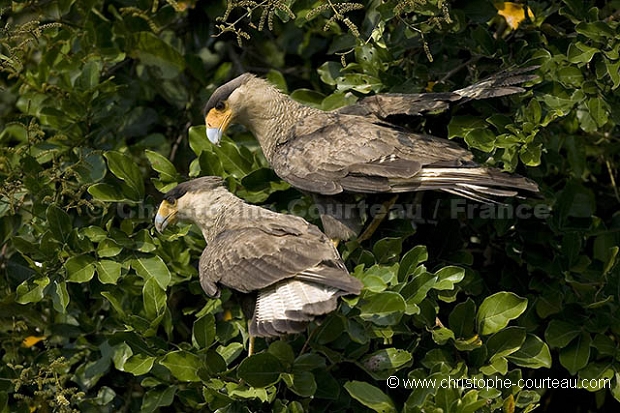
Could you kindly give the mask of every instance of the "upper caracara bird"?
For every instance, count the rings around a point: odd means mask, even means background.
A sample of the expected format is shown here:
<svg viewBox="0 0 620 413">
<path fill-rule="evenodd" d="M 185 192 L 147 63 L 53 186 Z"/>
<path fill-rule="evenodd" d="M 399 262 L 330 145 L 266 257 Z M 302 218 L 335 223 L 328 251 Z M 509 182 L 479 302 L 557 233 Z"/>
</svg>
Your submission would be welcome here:
<svg viewBox="0 0 620 413">
<path fill-rule="evenodd" d="M 265 80 L 248 73 L 242 75 L 217 88 L 204 108 L 208 140 L 219 145 L 222 134 L 231 123 L 242 124 L 255 135 L 264 153 L 277 175 L 298 189 L 322 196 L 333 196 L 344 192 L 361 193 L 397 193 L 426 190 L 440 190 L 482 202 L 492 202 L 492 197 L 508 197 L 517 195 L 520 190 L 538 192 L 537 184 L 523 177 L 504 173 L 498 169 L 482 166 L 473 161 L 473 154 L 451 141 L 433 136 L 415 133 L 390 123 L 390 115 L 420 115 L 430 111 L 444 111 L 451 102 L 507 95 L 523 91 L 522 87 L 512 86 L 536 77 L 527 73 L 535 68 L 531 67 L 510 72 L 504 72 L 456 92 L 417 94 L 385 94 L 368 97 L 351 106 L 328 112 L 301 104 L 281 92 Z M 332 238 L 346 239 L 354 235 L 357 230 L 324 224 L 325 232 Z"/>
<path fill-rule="evenodd" d="M 240 292 L 256 294 L 255 308 L 249 327 L 250 336 L 269 337 L 300 332 L 317 316 L 326 314 L 336 309 L 338 296 L 360 293 L 362 286 L 360 281 L 350 275 L 330 239 L 315 226 L 299 217 L 277 213 L 257 206 L 249 205 L 228 191 L 223 185 L 222 179 L 217 177 L 202 177 L 180 184 L 166 193 L 155 217 L 155 228 L 161 232 L 170 224 L 179 220 L 191 221 L 199 226 L 207 243 L 200 259 L 199 272 L 201 285 L 206 294 L 213 297 L 220 296 L 219 284 Z"/>
</svg>

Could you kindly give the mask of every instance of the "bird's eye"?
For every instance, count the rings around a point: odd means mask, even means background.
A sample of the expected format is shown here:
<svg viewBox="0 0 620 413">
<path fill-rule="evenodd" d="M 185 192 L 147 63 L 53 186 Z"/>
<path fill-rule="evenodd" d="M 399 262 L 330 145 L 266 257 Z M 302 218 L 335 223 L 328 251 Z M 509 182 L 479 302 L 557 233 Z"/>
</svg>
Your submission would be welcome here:
<svg viewBox="0 0 620 413">
<path fill-rule="evenodd" d="M 221 111 L 225 109 L 225 103 L 222 101 L 220 101 L 216 103 L 215 108 L 216 110 Z"/>
<path fill-rule="evenodd" d="M 177 199 L 175 198 L 170 197 L 165 200 L 172 206 L 175 206 L 177 202 Z"/>
</svg>

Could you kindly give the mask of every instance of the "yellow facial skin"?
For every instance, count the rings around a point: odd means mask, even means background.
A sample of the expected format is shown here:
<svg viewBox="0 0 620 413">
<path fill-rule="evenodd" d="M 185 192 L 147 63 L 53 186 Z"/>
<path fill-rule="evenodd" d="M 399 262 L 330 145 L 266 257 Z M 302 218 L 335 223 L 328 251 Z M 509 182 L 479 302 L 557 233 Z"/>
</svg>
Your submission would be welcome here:
<svg viewBox="0 0 620 413">
<path fill-rule="evenodd" d="M 164 231 L 167 226 L 176 222 L 177 209 L 176 206 L 176 201 L 173 203 L 168 202 L 167 200 L 163 200 L 159 207 L 154 221 L 156 230 L 160 233 Z"/>
<path fill-rule="evenodd" d="M 232 111 L 229 106 L 230 105 L 224 103 L 221 108 L 217 107 L 211 109 L 207 114 L 205 121 L 207 128 L 207 139 L 214 144 L 219 146 L 223 133 L 227 128 L 232 118 Z"/>
</svg>

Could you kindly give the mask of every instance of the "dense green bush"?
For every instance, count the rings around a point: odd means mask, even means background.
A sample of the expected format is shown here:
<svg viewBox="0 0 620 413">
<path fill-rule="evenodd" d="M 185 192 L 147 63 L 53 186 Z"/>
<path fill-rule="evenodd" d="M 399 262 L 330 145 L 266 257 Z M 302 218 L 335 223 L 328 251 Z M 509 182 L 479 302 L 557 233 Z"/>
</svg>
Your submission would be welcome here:
<svg viewBox="0 0 620 413">
<path fill-rule="evenodd" d="M 0 411 L 248 411 L 357 410 L 431 412 L 600 410 L 616 409 L 620 394 L 619 230 L 617 168 L 620 152 L 620 32 L 617 21 L 620 2 L 562 0 L 527 2 L 530 11 L 518 28 L 510 27 L 499 13 L 516 8 L 483 0 L 449 2 L 440 0 L 288 1 L 27 0 L 1 3 L 0 54 L 0 275 Z M 235 295 L 226 290 L 220 299 L 207 299 L 200 288 L 195 264 L 205 244 L 198 230 L 188 225 L 155 235 L 151 218 L 163 191 L 190 177 L 211 174 L 225 176 L 231 190 L 248 201 L 317 221 L 310 199 L 279 180 L 269 168 L 254 139 L 241 128 L 232 128 L 219 148 L 206 141 L 201 109 L 213 89 L 241 71 L 251 71 L 267 77 L 296 99 L 329 110 L 371 93 L 456 90 L 502 69 L 536 64 L 539 77 L 520 95 L 465 104 L 443 114 L 433 114 L 407 126 L 463 142 L 481 162 L 526 175 L 540 183 L 541 198 L 512 200 L 508 206 L 485 206 L 435 193 L 401 195 L 396 209 L 369 241 L 344 243 L 339 248 L 351 272 L 365 283 L 361 296 L 345 298 L 339 309 L 304 334 L 271 341 L 257 340 L 257 355 L 246 358 L 247 328 Z M 610 379 L 587 389 L 561 389 L 546 380 Z M 436 380 L 434 386 L 411 388 L 414 379 Z M 518 379 L 543 382 L 535 388 L 518 387 Z M 449 379 L 462 379 L 459 385 L 440 386 Z M 367 205 L 382 201 L 369 196 Z"/>
</svg>

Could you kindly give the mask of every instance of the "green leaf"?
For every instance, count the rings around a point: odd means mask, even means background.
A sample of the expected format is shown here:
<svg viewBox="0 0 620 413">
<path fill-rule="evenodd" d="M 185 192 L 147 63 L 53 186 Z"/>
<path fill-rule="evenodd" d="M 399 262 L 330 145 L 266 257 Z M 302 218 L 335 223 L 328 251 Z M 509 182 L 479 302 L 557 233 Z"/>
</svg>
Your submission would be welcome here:
<svg viewBox="0 0 620 413">
<path fill-rule="evenodd" d="M 99 281 L 104 284 L 116 284 L 121 274 L 122 265 L 118 262 L 104 259 L 96 262 L 96 268 Z"/>
<path fill-rule="evenodd" d="M 612 38 L 616 37 L 616 34 L 612 27 L 607 23 L 602 21 L 590 22 L 585 22 L 581 21 L 575 28 L 575 31 L 589 38 L 598 42 L 604 41 L 608 38 Z"/>
<path fill-rule="evenodd" d="M 52 295 L 53 302 L 53 306 L 56 311 L 62 314 L 66 313 L 66 308 L 70 301 L 70 298 L 68 293 L 66 283 L 63 281 L 59 282 L 54 280 L 54 287 L 55 285 L 54 291 Z"/>
<path fill-rule="evenodd" d="M 151 321 L 162 315 L 166 309 L 167 297 L 165 292 L 154 278 L 150 278 L 145 281 L 142 292 L 143 298 L 143 303 L 146 315 Z"/>
<path fill-rule="evenodd" d="M 153 257 L 133 259 L 131 264 L 136 273 L 145 280 L 154 279 L 163 291 L 170 285 L 171 278 L 171 274 L 168 268 L 162 259 L 158 256 L 151 256 Z"/>
<path fill-rule="evenodd" d="M 431 330 L 432 337 L 435 342 L 440 345 L 444 345 L 449 341 L 455 339 L 454 333 L 446 327 L 438 327 Z"/>
<path fill-rule="evenodd" d="M 462 137 L 463 138 L 469 134 L 469 133 L 481 130 L 485 130 L 488 126 L 486 122 L 478 117 L 472 116 L 454 116 L 448 126 L 448 138 Z"/>
<path fill-rule="evenodd" d="M 204 152 L 212 152 L 214 145 L 209 142 L 207 138 L 205 125 L 201 125 L 199 126 L 194 126 L 190 127 L 188 134 L 189 138 L 189 143 L 190 147 L 194 153 L 198 156 Z"/>
<path fill-rule="evenodd" d="M 216 335 L 215 322 L 215 317 L 211 314 L 207 314 L 194 322 L 192 332 L 192 342 L 195 347 L 200 348 L 208 348 L 212 344 L 214 340 Z"/>
<path fill-rule="evenodd" d="M 325 358 L 318 354 L 314 353 L 306 353 L 297 357 L 294 362 L 294 370 L 307 370 L 309 371 L 326 367 L 326 362 Z"/>
<path fill-rule="evenodd" d="M 67 281 L 72 282 L 82 283 L 90 281 L 94 275 L 95 271 L 95 258 L 89 255 L 77 255 L 79 256 L 74 256 L 68 259 L 64 264 L 67 276 Z"/>
<path fill-rule="evenodd" d="M 507 356 L 507 359 L 518 366 L 527 368 L 536 369 L 544 367 L 547 368 L 551 368 L 552 363 L 552 359 L 549 348 L 540 338 L 532 334 L 528 334 L 525 341 L 517 351 Z"/>
<path fill-rule="evenodd" d="M 347 93 L 342 93 L 336 92 L 324 98 L 321 104 L 321 110 L 328 111 L 340 108 L 345 106 L 350 105 L 355 103 L 357 99 L 353 94 Z"/>
<path fill-rule="evenodd" d="M 464 139 L 467 144 L 470 148 L 478 149 L 484 152 L 491 152 L 495 147 L 496 135 L 489 129 L 476 129 L 465 133 Z"/>
<path fill-rule="evenodd" d="M 295 357 L 293 350 L 289 344 L 283 341 L 275 341 L 269 345 L 268 352 L 273 355 L 277 357 L 283 365 L 288 368 L 294 363 Z"/>
<path fill-rule="evenodd" d="M 227 365 L 229 365 L 240 355 L 243 350 L 243 344 L 234 342 L 224 346 L 219 346 L 217 349 L 217 353 L 221 355 Z"/>
<path fill-rule="evenodd" d="M 181 381 L 196 382 L 201 380 L 197 373 L 199 369 L 203 367 L 202 359 L 194 354 L 189 352 L 179 350 L 181 351 L 174 351 L 167 354 L 158 362 L 168 369 L 176 379 Z"/>
<path fill-rule="evenodd" d="M 545 333 L 545 340 L 550 346 L 555 347 L 562 348 L 566 346 L 576 337 L 581 333 L 582 327 L 578 324 L 566 322 L 559 320 L 551 320 L 547 326 Z"/>
<path fill-rule="evenodd" d="M 211 349 L 206 352 L 206 368 L 208 373 L 212 375 L 217 375 L 222 372 L 226 370 L 227 366 L 226 362 L 220 354 L 214 350 Z"/>
<path fill-rule="evenodd" d="M 485 344 L 487 348 L 489 358 L 492 360 L 497 357 L 503 357 L 511 354 L 517 351 L 523 344 L 526 338 L 526 332 L 524 328 L 518 327 L 507 327 L 489 337 Z"/>
<path fill-rule="evenodd" d="M 454 266 L 448 266 L 443 268 L 442 268 L 435 273 L 436 281 L 434 285 L 433 284 L 433 289 L 438 290 L 454 290 L 454 284 L 458 283 L 464 279 L 465 273 L 465 269 Z"/>
<path fill-rule="evenodd" d="M 185 68 L 185 60 L 181 54 L 174 48 L 150 32 L 139 32 L 130 34 L 127 38 L 127 49 L 130 56 L 138 59 L 143 63 L 151 68 L 157 75 L 163 79 L 172 79 L 178 76 Z"/>
<path fill-rule="evenodd" d="M 417 267 L 428 259 L 428 253 L 425 245 L 418 245 L 409 251 L 402 257 L 399 268 L 398 278 L 400 281 L 404 281 L 407 275 L 413 274 L 413 273 Z"/>
<path fill-rule="evenodd" d="M 578 67 L 572 66 L 568 66 L 562 68 L 557 71 L 558 78 L 565 86 L 570 87 L 581 87 L 584 79 L 582 71 Z"/>
<path fill-rule="evenodd" d="M 378 388 L 368 383 L 360 381 L 349 381 L 344 384 L 344 386 L 350 396 L 365 406 L 377 412 L 385 413 L 396 412 L 396 408 L 391 398 Z"/>
<path fill-rule="evenodd" d="M 478 310 L 477 319 L 478 332 L 482 335 L 489 335 L 497 332 L 507 326 L 510 321 L 519 317 L 525 310 L 527 306 L 527 299 L 520 297 L 513 293 L 507 292 L 498 292 L 484 299 Z"/>
<path fill-rule="evenodd" d="M 335 86 L 337 83 L 335 79 L 340 76 L 340 72 L 342 68 L 340 64 L 334 61 L 327 61 L 317 69 L 322 82 L 328 85 Z"/>
<path fill-rule="evenodd" d="M 127 317 L 122 304 L 122 299 L 118 291 L 102 291 L 100 294 L 108 300 L 116 312 L 118 312 L 121 318 L 124 319 Z"/>
<path fill-rule="evenodd" d="M 540 165 L 541 161 L 542 149 L 542 144 L 526 144 L 521 147 L 519 151 L 519 156 L 521 160 L 525 165 L 534 167 Z"/>
<path fill-rule="evenodd" d="M 365 94 L 367 94 L 373 91 L 376 92 L 380 91 L 383 85 L 377 77 L 371 75 L 360 73 L 348 73 L 337 79 L 337 91 L 342 92 L 352 90 Z"/>
<path fill-rule="evenodd" d="M 422 271 L 414 276 L 401 292 L 406 299 L 407 305 L 412 304 L 419 305 L 427 296 L 428 292 L 432 289 L 436 282 L 436 275 L 424 271 Z M 407 294 L 411 292 L 411 295 Z"/>
<path fill-rule="evenodd" d="M 112 239 L 108 238 L 102 240 L 97 247 L 97 255 L 102 258 L 107 257 L 112 257 L 116 256 L 121 252 L 123 248 Z"/>
<path fill-rule="evenodd" d="M 398 264 L 395 264 L 391 266 L 379 265 L 374 265 L 363 273 L 362 280 L 365 284 L 367 276 L 372 279 L 377 278 L 387 285 L 397 284 L 397 278 Z"/>
<path fill-rule="evenodd" d="M 83 90 L 90 90 L 94 88 L 99 85 L 99 80 L 101 68 L 101 63 L 97 61 L 88 61 L 82 68 L 80 76 L 76 78 L 75 82 L 75 86 Z"/>
<path fill-rule="evenodd" d="M 0 412 L 8 412 L 7 405 L 8 407 L 8 401 L 9 397 L 7 392 L 3 391 L 0 391 Z"/>
<path fill-rule="evenodd" d="M 313 397 L 317 389 L 317 384 L 315 380 L 314 376 L 310 371 L 296 370 L 293 374 L 285 373 L 282 374 L 282 377 L 289 389 L 299 396 L 304 397 Z"/>
<path fill-rule="evenodd" d="M 166 182 L 176 182 L 178 179 L 178 174 L 173 164 L 166 158 L 162 155 L 156 152 L 146 149 L 145 154 L 150 163 L 152 168 L 160 174 L 160 179 Z"/>
<path fill-rule="evenodd" d="M 557 214 L 560 220 L 563 221 L 569 217 L 584 218 L 589 218 L 595 213 L 596 207 L 596 203 L 594 195 L 591 191 L 580 183 L 573 180 L 567 182 L 565 188 L 558 194 L 556 202 L 557 206 Z"/>
<path fill-rule="evenodd" d="M 465 338 L 469 338 L 474 335 L 476 308 L 474 301 L 469 297 L 466 301 L 456 304 L 449 316 L 448 321 L 450 329 L 453 331 L 456 339 Z"/>
<path fill-rule="evenodd" d="M 377 379 L 385 379 L 399 369 L 409 364 L 413 358 L 410 352 L 401 349 L 393 348 L 387 348 L 366 355 L 360 360 L 361 366 L 370 374 Z"/>
<path fill-rule="evenodd" d="M 240 364 L 237 370 L 238 376 L 249 384 L 254 387 L 266 387 L 276 383 L 279 379 L 280 373 L 284 372 L 283 367 L 279 360 L 273 355 L 269 353 L 260 353 L 244 359 Z"/>
<path fill-rule="evenodd" d="M 103 183 L 98 183 L 90 186 L 88 189 L 88 193 L 98 200 L 106 202 L 121 202 L 129 200 L 118 187 Z"/>
<path fill-rule="evenodd" d="M 33 281 L 34 286 L 30 284 L 26 281 L 22 282 L 16 289 L 16 302 L 20 304 L 36 303 L 42 300 L 44 296 L 44 290 L 50 282 L 50 279 L 47 277 L 41 277 L 43 278 L 38 278 Z"/>
<path fill-rule="evenodd" d="M 109 348 L 112 353 L 112 359 L 117 370 L 124 371 L 124 366 L 126 362 L 133 354 L 132 348 L 125 342 L 120 343 L 112 348 L 109 347 L 109 343 L 107 341 L 99 347 L 105 348 Z"/>
<path fill-rule="evenodd" d="M 611 79 L 613 83 L 612 90 L 613 90 L 617 89 L 620 84 L 620 61 L 618 61 L 613 63 L 611 62 L 606 63 L 607 72 Z"/>
<path fill-rule="evenodd" d="M 148 356 L 144 354 L 136 354 L 129 357 L 126 361 L 123 366 L 123 370 L 137 376 L 143 375 L 149 372 L 152 368 L 157 357 Z"/>
<path fill-rule="evenodd" d="M 394 237 L 390 238 L 384 238 L 376 242 L 373 247 L 373 254 L 375 255 L 377 262 L 381 264 L 390 263 L 398 259 L 402 250 L 402 245 L 403 239 L 398 237 Z"/>
<path fill-rule="evenodd" d="M 570 43 L 568 49 L 567 58 L 570 63 L 579 64 L 587 63 L 591 61 L 593 57 L 599 50 L 595 48 L 588 46 L 581 42 L 577 42 L 575 43 Z"/>
<path fill-rule="evenodd" d="M 315 399 L 337 400 L 340 395 L 341 390 L 341 386 L 339 382 L 334 378 L 334 376 L 325 370 L 317 370 L 314 374 L 317 385 L 317 390 L 314 395 Z"/>
<path fill-rule="evenodd" d="M 591 392 L 595 392 L 602 389 L 609 388 L 614 376 L 614 363 L 610 361 L 600 361 L 598 362 L 591 362 L 586 367 L 579 371 L 579 387 L 587 390 Z"/>
<path fill-rule="evenodd" d="M 588 363 L 590 355 L 590 347 L 592 340 L 588 332 L 583 332 L 573 341 L 567 346 L 561 349 L 559 357 L 560 363 L 569 371 L 571 375 L 575 375 L 580 370 L 585 367 Z"/>
<path fill-rule="evenodd" d="M 129 198 L 135 201 L 143 200 L 144 196 L 144 182 L 141 171 L 132 158 L 122 153 L 114 151 L 107 151 L 104 155 L 108 163 L 108 167 L 115 176 L 125 182 L 129 190 L 127 194 Z"/>
<path fill-rule="evenodd" d="M 70 234 L 73 229 L 71 219 L 67 213 L 54 204 L 50 204 L 46 211 L 46 218 L 51 232 L 55 239 L 63 243 L 67 243 Z"/>
<path fill-rule="evenodd" d="M 243 157 L 237 145 L 228 141 L 222 141 L 219 147 L 212 145 L 212 150 L 217 156 L 226 171 L 235 178 L 240 179 L 252 171 L 252 162 L 249 160 Z"/>
<path fill-rule="evenodd" d="M 242 383 L 238 384 L 234 383 L 228 383 L 226 387 L 228 391 L 228 395 L 233 399 L 250 400 L 259 400 L 264 403 L 268 401 L 269 397 L 265 388 L 257 388 L 251 387 L 246 383 Z"/>
<path fill-rule="evenodd" d="M 178 386 L 168 386 L 170 387 L 152 389 L 145 392 L 144 396 L 142 399 L 141 413 L 151 413 L 155 411 L 160 407 L 165 406 L 169 406 L 173 403 L 174 397 Z"/>
<path fill-rule="evenodd" d="M 590 115 L 595 122 L 598 127 L 601 128 L 608 122 L 610 110 L 606 103 L 600 98 L 590 98 L 586 104 Z"/>
<path fill-rule="evenodd" d="M 480 367 L 480 371 L 487 376 L 491 376 L 497 374 L 506 375 L 508 371 L 508 363 L 506 357 L 499 356 L 490 360 L 490 364 Z"/>
<path fill-rule="evenodd" d="M 393 325 L 399 322 L 404 313 L 406 306 L 405 302 L 401 295 L 395 292 L 387 291 L 374 294 L 370 293 L 365 296 L 363 303 L 359 306 L 360 310 L 360 316 L 363 320 L 373 322 L 374 324 L 384 326 L 389 325 Z"/>
<path fill-rule="evenodd" d="M 321 107 L 321 104 L 325 96 L 317 91 L 306 89 L 297 89 L 290 94 L 290 97 L 296 101 L 307 105 L 319 108 Z"/>
<path fill-rule="evenodd" d="M 385 291 L 388 285 L 385 281 L 378 276 L 374 275 L 364 275 L 362 279 L 363 284 L 365 289 L 372 292 L 380 292 Z"/>
</svg>

